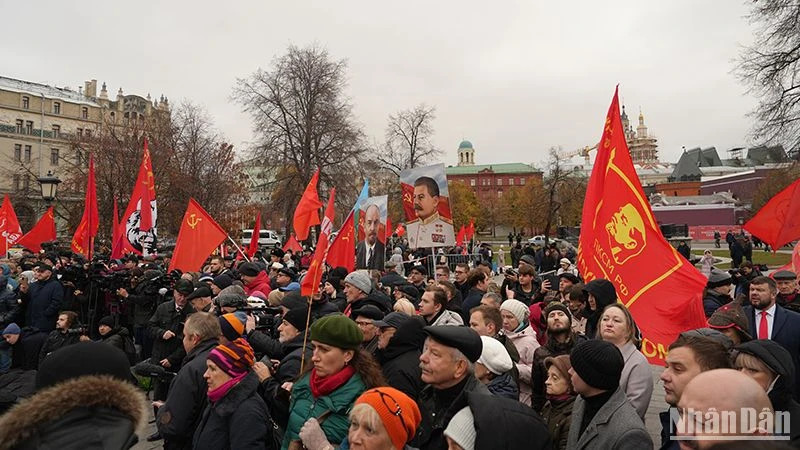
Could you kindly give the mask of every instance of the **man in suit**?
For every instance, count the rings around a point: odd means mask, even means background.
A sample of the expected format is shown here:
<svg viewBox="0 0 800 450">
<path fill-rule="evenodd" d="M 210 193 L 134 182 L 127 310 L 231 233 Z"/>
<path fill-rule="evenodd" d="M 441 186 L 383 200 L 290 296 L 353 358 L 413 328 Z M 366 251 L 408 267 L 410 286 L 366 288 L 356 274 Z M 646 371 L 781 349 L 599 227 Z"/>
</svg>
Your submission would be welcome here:
<svg viewBox="0 0 800 450">
<path fill-rule="evenodd" d="M 385 261 L 385 246 L 378 238 L 378 234 L 380 222 L 380 210 L 377 204 L 371 204 L 365 212 L 365 237 L 364 241 L 359 242 L 357 246 L 357 259 L 356 263 L 357 269 L 383 270 Z"/>
<path fill-rule="evenodd" d="M 800 314 L 786 309 L 776 304 L 777 292 L 777 286 L 774 280 L 765 276 L 759 276 L 751 279 L 749 294 L 750 305 L 744 307 L 745 314 L 748 320 L 751 335 L 758 339 L 769 339 L 775 341 L 785 348 L 792 354 L 795 367 L 800 367 Z M 795 371 L 795 397 L 797 397 L 800 384 L 800 371 Z"/>
</svg>

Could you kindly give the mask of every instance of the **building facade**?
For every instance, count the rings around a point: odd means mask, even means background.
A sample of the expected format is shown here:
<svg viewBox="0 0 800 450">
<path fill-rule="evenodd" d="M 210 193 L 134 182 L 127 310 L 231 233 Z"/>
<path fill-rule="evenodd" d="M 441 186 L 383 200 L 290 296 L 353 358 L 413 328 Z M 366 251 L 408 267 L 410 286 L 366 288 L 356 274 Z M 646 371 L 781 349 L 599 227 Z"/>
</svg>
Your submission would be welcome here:
<svg viewBox="0 0 800 450">
<path fill-rule="evenodd" d="M 625 110 L 624 104 L 622 108 L 621 118 L 631 156 L 633 163 L 642 165 L 652 163 L 658 163 L 657 139 L 653 135 L 649 133 L 644 121 L 644 116 L 641 110 L 638 119 L 638 125 L 635 131 L 632 128 Z"/>
<path fill-rule="evenodd" d="M 464 140 L 459 144 L 458 155 L 459 161 L 457 166 L 448 166 L 445 171 L 449 182 L 459 181 L 472 189 L 478 199 L 483 202 L 495 200 L 502 197 L 504 192 L 514 187 L 523 186 L 530 183 L 542 181 L 543 173 L 528 164 L 520 163 L 507 163 L 484 165 L 475 165 L 475 150 L 471 142 Z"/>
</svg>

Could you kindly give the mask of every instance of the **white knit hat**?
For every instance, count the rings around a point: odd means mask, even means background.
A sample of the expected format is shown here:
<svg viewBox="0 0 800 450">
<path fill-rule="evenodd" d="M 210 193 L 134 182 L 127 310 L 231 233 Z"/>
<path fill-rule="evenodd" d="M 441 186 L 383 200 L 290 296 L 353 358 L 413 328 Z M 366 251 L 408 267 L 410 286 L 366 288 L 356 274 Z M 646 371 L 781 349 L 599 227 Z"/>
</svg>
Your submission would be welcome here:
<svg viewBox="0 0 800 450">
<path fill-rule="evenodd" d="M 467 406 L 456 413 L 450 421 L 443 434 L 451 439 L 465 450 L 474 450 L 476 435 L 476 430 L 474 424 L 474 417 L 469 407 Z"/>
<path fill-rule="evenodd" d="M 529 308 L 525 304 L 520 301 L 513 299 L 507 299 L 500 305 L 500 310 L 506 310 L 512 313 L 518 321 L 521 324 L 528 321 L 528 318 L 530 314 Z"/>
<path fill-rule="evenodd" d="M 509 354 L 504 345 L 494 338 L 486 336 L 481 336 L 483 346 L 481 355 L 477 362 L 485 366 L 488 370 L 496 375 L 501 375 L 509 370 L 513 367 L 513 363 Z"/>
</svg>

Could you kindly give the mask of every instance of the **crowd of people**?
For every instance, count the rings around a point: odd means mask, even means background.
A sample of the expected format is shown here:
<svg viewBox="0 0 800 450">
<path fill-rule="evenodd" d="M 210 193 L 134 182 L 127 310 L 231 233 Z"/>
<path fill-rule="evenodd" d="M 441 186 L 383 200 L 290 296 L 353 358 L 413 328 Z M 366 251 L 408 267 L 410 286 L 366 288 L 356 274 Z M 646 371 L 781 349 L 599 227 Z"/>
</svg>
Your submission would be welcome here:
<svg viewBox="0 0 800 450">
<path fill-rule="evenodd" d="M 769 436 L 800 447 L 800 370 L 800 318 L 796 274 L 784 270 L 769 277 L 750 275 L 740 289 L 733 274 L 711 268 L 704 303 L 709 327 L 683 332 L 670 346 L 661 380 L 669 410 L 659 412 L 662 434 L 654 443 L 645 425 L 654 390 L 652 369 L 641 350 L 642 334 L 629 309 L 619 301 L 613 283 L 602 278 L 584 282 L 574 266 L 574 251 L 558 244 L 538 249 L 517 244 L 511 251 L 512 263 L 498 275 L 486 260 L 453 263 L 445 259 L 432 271 L 420 264 L 401 267 L 390 257 L 382 270 L 327 269 L 318 295 L 302 296 L 300 286 L 312 253 L 290 254 L 277 249 L 248 261 L 213 255 L 200 272 L 165 274 L 169 257 L 136 257 L 88 262 L 70 253 L 24 254 L 0 264 L 0 409 L 0 448 L 128 448 L 144 436 L 137 435 L 153 411 L 157 433 L 146 437 L 170 449 L 407 449 L 486 449 L 490 448 L 583 449 L 702 448 L 730 444 L 680 427 L 692 417 L 674 411 L 725 411 L 744 408 L 789 413 L 787 424 L 760 422 L 726 431 L 737 436 Z M 763 441 L 758 448 L 782 448 L 778 443 Z"/>
</svg>

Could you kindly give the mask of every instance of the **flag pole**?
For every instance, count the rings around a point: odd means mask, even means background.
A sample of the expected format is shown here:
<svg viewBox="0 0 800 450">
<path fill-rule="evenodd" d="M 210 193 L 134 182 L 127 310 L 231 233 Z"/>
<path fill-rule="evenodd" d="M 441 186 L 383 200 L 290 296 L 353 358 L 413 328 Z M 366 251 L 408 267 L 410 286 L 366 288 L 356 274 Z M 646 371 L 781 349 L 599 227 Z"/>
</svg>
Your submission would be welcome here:
<svg viewBox="0 0 800 450">
<path fill-rule="evenodd" d="M 246 261 L 250 262 L 251 261 L 249 257 L 246 254 L 228 234 L 227 236 L 228 240 L 232 243 L 240 254 L 244 257 Z"/>
</svg>

